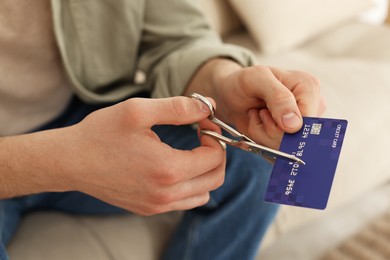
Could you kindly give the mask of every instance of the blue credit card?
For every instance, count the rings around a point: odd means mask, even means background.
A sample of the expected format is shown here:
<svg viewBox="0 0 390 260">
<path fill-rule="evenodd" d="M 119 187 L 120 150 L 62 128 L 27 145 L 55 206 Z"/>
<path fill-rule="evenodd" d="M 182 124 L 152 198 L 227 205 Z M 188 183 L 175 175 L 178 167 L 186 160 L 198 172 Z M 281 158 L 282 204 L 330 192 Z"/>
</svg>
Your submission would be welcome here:
<svg viewBox="0 0 390 260">
<path fill-rule="evenodd" d="M 280 150 L 287 153 L 292 154 L 304 161 L 305 165 L 294 162 L 281 158 L 276 159 L 267 188 L 265 196 L 265 201 L 274 203 L 304 207 L 319 209 L 325 209 L 327 204 L 333 180 L 347 127 L 347 121 L 338 119 L 303 117 L 303 128 L 295 134 L 284 134 L 281 145 Z"/>
</svg>

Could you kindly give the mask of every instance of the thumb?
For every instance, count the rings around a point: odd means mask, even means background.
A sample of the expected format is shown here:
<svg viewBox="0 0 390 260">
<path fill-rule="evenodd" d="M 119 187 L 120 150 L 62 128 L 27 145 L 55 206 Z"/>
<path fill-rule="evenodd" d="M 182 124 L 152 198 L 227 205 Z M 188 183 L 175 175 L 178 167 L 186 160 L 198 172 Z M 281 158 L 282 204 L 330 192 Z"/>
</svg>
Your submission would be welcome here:
<svg viewBox="0 0 390 260">
<path fill-rule="evenodd" d="M 141 99 L 144 101 L 140 103 L 138 109 L 145 116 L 144 120 L 145 124 L 149 127 L 155 125 L 170 124 L 177 125 L 181 125 L 194 123 L 202 120 L 206 118 L 210 115 L 210 111 L 208 107 L 202 102 L 189 97 L 179 96 L 181 97 L 176 97 L 156 99 Z"/>
<path fill-rule="evenodd" d="M 298 131 L 301 127 L 303 122 L 301 114 L 295 97 L 291 91 L 284 85 L 278 80 L 274 77 L 270 77 L 267 87 L 261 89 L 262 92 L 257 94 L 262 97 L 266 103 L 267 107 L 276 123 L 282 130 L 286 132 L 291 133 Z"/>
<path fill-rule="evenodd" d="M 301 114 L 297 104 L 297 101 L 290 89 L 279 80 L 271 69 L 266 67 L 261 66 L 259 67 L 250 67 L 245 70 L 245 75 L 243 71 L 240 78 L 239 76 L 241 86 L 245 86 L 246 90 L 250 95 L 258 98 L 264 101 L 274 120 L 281 129 L 286 132 L 291 133 L 298 131 L 301 127 L 303 122 Z"/>
<path fill-rule="evenodd" d="M 265 100 L 268 108 L 273 118 L 279 127 L 286 132 L 291 133 L 298 131 L 301 127 L 303 122 L 301 114 L 296 101 L 295 97 L 290 90 L 285 87 L 285 86 L 278 82 L 280 84 L 275 84 L 274 89 L 270 95 L 266 96 Z"/>
</svg>

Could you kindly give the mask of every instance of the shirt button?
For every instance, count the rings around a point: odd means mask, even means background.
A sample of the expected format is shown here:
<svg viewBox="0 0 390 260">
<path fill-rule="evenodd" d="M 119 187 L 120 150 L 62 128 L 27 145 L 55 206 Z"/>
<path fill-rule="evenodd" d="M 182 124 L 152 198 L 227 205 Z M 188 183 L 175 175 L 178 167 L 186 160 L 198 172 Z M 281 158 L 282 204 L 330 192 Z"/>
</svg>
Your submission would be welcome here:
<svg viewBox="0 0 390 260">
<path fill-rule="evenodd" d="M 146 74 L 145 72 L 141 70 L 137 70 L 135 73 L 134 78 L 134 83 L 138 85 L 144 84 L 146 81 Z"/>
</svg>

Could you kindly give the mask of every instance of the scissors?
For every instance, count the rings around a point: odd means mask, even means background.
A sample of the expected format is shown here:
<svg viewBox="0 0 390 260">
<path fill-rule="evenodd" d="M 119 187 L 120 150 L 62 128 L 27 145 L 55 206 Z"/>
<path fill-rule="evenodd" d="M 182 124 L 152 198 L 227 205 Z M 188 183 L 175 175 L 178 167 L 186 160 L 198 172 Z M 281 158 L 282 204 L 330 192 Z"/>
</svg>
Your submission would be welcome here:
<svg viewBox="0 0 390 260">
<path fill-rule="evenodd" d="M 272 160 L 276 160 L 276 158 L 281 158 L 296 162 L 300 164 L 305 164 L 305 162 L 299 158 L 293 155 L 289 154 L 263 146 L 258 144 L 248 137 L 217 118 L 216 119 L 215 113 L 215 109 L 211 102 L 200 94 L 194 93 L 191 96 L 191 97 L 204 103 L 209 108 L 210 112 L 209 120 L 211 121 L 226 131 L 236 139 L 229 138 L 213 131 L 207 130 L 202 130 L 200 134 L 210 136 L 222 142 L 227 144 L 241 149 L 250 152 L 261 155 L 268 158 Z"/>
</svg>

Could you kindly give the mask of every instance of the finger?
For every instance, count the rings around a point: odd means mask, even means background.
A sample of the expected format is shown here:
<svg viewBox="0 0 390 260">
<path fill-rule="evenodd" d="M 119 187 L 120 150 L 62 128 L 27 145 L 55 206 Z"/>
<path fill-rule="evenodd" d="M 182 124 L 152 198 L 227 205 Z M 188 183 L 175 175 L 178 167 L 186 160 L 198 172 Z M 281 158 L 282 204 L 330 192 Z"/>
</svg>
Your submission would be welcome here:
<svg viewBox="0 0 390 260">
<path fill-rule="evenodd" d="M 223 184 L 225 176 L 225 163 L 221 163 L 218 167 L 208 172 L 202 174 L 184 182 L 177 183 L 173 185 L 169 185 L 157 192 L 151 202 L 157 205 L 167 208 L 163 211 L 168 210 L 178 209 L 182 206 L 177 205 L 183 205 L 183 201 L 192 201 L 192 199 L 197 197 L 203 194 L 207 194 L 212 191 L 218 188 Z M 195 206 L 187 206 L 187 208 L 191 208 Z"/>
<path fill-rule="evenodd" d="M 191 197 L 186 198 L 182 200 L 178 201 L 166 206 L 166 211 L 187 210 L 189 210 L 207 204 L 210 199 L 210 194 L 207 192 L 202 194 Z"/>
<path fill-rule="evenodd" d="M 169 201 L 163 201 L 167 203 L 171 203 L 189 198 L 212 191 L 217 189 L 224 183 L 225 175 L 225 164 L 220 164 L 217 168 L 212 170 L 208 172 L 195 177 L 185 182 L 176 184 L 171 186 L 168 186 L 165 192 L 170 194 L 169 197 Z"/>
<path fill-rule="evenodd" d="M 302 125 L 302 118 L 295 98 L 292 92 L 276 78 L 272 71 L 268 68 L 262 67 L 254 67 L 253 70 L 252 75 L 248 75 L 248 79 L 244 80 L 243 84 L 249 86 L 254 95 L 264 100 L 275 121 L 281 129 L 290 133 L 298 131 Z M 265 82 L 259 86 L 258 82 Z"/>
<path fill-rule="evenodd" d="M 320 83 L 318 79 L 309 74 L 305 72 L 293 70 L 283 70 L 279 69 L 271 68 L 276 78 L 283 83 L 286 87 L 290 89 L 296 98 L 299 109 L 302 115 L 307 116 L 319 116 L 325 109 L 323 96 L 321 94 L 320 87 Z"/>
<path fill-rule="evenodd" d="M 162 143 L 159 150 L 157 148 L 150 152 L 156 154 L 155 158 L 162 158 L 157 154 L 165 154 L 164 158 L 159 162 L 162 174 L 162 182 L 169 184 L 181 183 L 210 171 L 222 164 L 224 165 L 226 160 L 226 146 L 221 145 L 217 140 L 205 135 L 201 137 L 200 136 L 201 146 L 191 150 L 186 150 L 186 151 L 175 149 L 166 144 Z M 216 125 L 207 119 L 204 119 L 199 122 L 200 129 L 206 129 L 221 133 L 221 129 Z"/>
<path fill-rule="evenodd" d="M 274 120 L 269 110 L 267 109 L 262 109 L 259 111 L 259 115 L 265 127 L 267 135 L 272 138 L 274 139 L 280 137 L 280 133 L 281 135 L 283 132 L 278 126 L 276 122 Z"/>
<path fill-rule="evenodd" d="M 326 102 L 324 97 L 322 95 L 320 102 L 319 108 L 318 109 L 317 116 L 321 116 L 325 113 L 326 109 Z"/>
<path fill-rule="evenodd" d="M 278 149 L 280 145 L 283 134 L 283 132 L 274 120 L 269 110 L 267 109 L 263 109 L 259 111 L 259 115 L 263 124 L 268 137 L 270 137 L 270 141 L 264 144 L 270 147 L 276 149 Z"/>
<path fill-rule="evenodd" d="M 201 146 L 189 151 L 184 151 L 172 149 L 170 151 L 172 159 L 176 162 L 181 162 L 174 165 L 171 172 L 185 173 L 177 176 L 172 184 L 179 183 L 183 183 L 191 179 L 198 177 L 218 168 L 220 173 L 224 174 L 224 172 L 226 161 L 226 151 L 225 146 L 223 146 L 218 141 L 211 137 L 206 135 L 200 136 Z M 217 126 L 208 120 L 203 120 L 199 122 L 200 129 L 204 128 L 221 134 L 221 129 Z"/>
<path fill-rule="evenodd" d="M 267 109 L 257 110 L 258 109 L 253 109 L 249 111 L 249 134 L 254 140 L 260 144 L 274 149 L 278 149 L 280 144 L 281 137 L 284 132 L 278 127 L 276 123 L 273 119 L 270 113 Z"/>
<path fill-rule="evenodd" d="M 180 198 L 186 198 L 200 194 L 212 191 L 217 189 L 224 184 L 225 176 L 225 161 L 216 168 L 211 171 L 196 177 L 188 181 L 179 187 L 178 194 L 181 194 Z"/>
<path fill-rule="evenodd" d="M 106 197 L 98 198 L 107 203 L 120 207 L 133 213 L 143 216 L 148 216 L 179 210 L 187 210 L 195 208 L 206 204 L 210 199 L 210 195 L 209 191 L 204 193 L 200 194 L 180 200 L 164 204 L 156 203 L 158 204 L 142 203 L 136 202 L 135 204 L 129 203 L 128 199 L 123 199 L 122 197 L 118 197 L 113 199 L 107 199 Z"/>
<path fill-rule="evenodd" d="M 299 96 L 298 101 L 298 105 L 302 115 L 304 116 L 317 117 L 321 116 L 325 111 L 326 106 L 325 105 L 324 99 L 322 96 L 318 95 L 319 96 L 310 95 L 310 93 L 306 93 Z"/>
<path fill-rule="evenodd" d="M 155 163 L 159 165 L 159 173 L 157 179 L 158 182 L 168 185 L 174 185 L 172 184 L 182 183 L 212 170 L 219 166 L 224 160 L 224 152 L 218 142 L 214 147 L 212 147 L 203 145 L 192 150 L 186 151 L 175 149 L 165 144 L 161 143 L 164 147 L 164 149 L 152 151 L 151 152 L 156 154 L 156 161 Z M 207 142 L 217 142 L 212 139 Z M 158 155 L 164 154 L 164 158 Z"/>
<path fill-rule="evenodd" d="M 168 124 L 179 125 L 189 124 L 194 123 L 206 118 L 210 115 L 210 110 L 203 102 L 189 97 L 171 97 L 173 98 L 149 99 L 140 99 L 142 98 L 131 99 L 128 101 L 130 109 L 134 112 L 132 113 L 140 116 L 139 120 L 136 122 L 145 126 L 150 127 L 154 125 Z"/>
<path fill-rule="evenodd" d="M 221 141 L 217 141 L 217 140 L 209 136 L 205 135 L 202 136 L 200 136 L 201 144 L 205 146 L 218 148 L 218 146 L 223 149 L 221 150 L 226 150 L 226 144 L 225 144 Z M 198 129 L 198 133 L 202 130 L 209 130 L 218 133 L 222 135 L 222 132 L 220 127 L 214 123 L 207 119 L 203 120 L 201 120 L 198 124 L 199 128 Z"/>
</svg>

